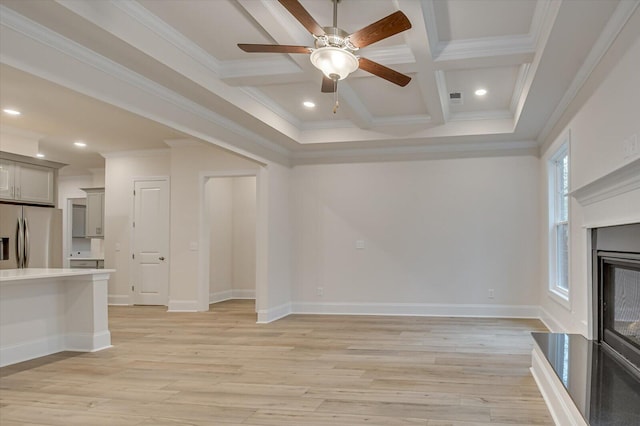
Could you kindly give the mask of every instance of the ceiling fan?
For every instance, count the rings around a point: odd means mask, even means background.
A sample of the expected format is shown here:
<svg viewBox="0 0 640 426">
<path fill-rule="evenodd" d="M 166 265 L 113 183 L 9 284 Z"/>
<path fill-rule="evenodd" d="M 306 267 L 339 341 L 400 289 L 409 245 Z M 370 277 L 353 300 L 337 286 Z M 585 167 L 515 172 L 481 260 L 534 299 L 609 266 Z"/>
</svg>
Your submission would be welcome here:
<svg viewBox="0 0 640 426">
<path fill-rule="evenodd" d="M 359 49 L 411 28 L 411 23 L 403 12 L 398 11 L 351 34 L 337 27 L 337 7 L 339 0 L 333 0 L 333 27 L 321 27 L 305 9 L 298 0 L 278 0 L 313 36 L 315 40 L 315 47 L 288 45 L 238 44 L 239 48 L 246 52 L 253 53 L 289 53 L 310 54 L 311 63 L 323 72 L 323 78 L 321 91 L 327 93 L 336 92 L 338 81 L 343 79 L 359 68 L 370 73 L 403 87 L 409 83 L 410 77 L 363 57 L 358 57 L 354 54 Z"/>
</svg>

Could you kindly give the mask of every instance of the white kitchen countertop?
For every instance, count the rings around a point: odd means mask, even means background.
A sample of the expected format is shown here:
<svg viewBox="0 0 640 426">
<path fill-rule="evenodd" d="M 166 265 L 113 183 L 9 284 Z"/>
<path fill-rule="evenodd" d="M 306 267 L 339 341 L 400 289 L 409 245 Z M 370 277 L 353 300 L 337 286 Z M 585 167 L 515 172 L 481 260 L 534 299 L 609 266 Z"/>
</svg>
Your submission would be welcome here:
<svg viewBox="0 0 640 426">
<path fill-rule="evenodd" d="M 22 269 L 14 269 L 0 270 L 0 283 L 5 283 L 31 279 L 41 279 L 65 277 L 76 276 L 91 275 L 116 272 L 112 269 L 78 269 L 56 268 L 26 268 Z"/>
</svg>

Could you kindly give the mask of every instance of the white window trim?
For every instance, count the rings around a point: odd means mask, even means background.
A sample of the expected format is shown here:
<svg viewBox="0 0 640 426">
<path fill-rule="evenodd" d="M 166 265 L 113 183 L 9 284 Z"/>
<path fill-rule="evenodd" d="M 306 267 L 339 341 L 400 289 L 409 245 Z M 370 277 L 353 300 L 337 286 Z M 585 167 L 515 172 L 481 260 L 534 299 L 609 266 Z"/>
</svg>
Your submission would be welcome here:
<svg viewBox="0 0 640 426">
<path fill-rule="evenodd" d="M 548 239 L 548 267 L 548 294 L 552 299 L 566 308 L 571 310 L 571 255 L 570 251 L 572 235 L 570 223 L 571 213 L 571 201 L 569 197 L 567 216 L 568 236 L 569 255 L 567 261 L 568 265 L 567 291 L 558 285 L 557 230 L 557 226 L 556 217 L 561 195 L 557 189 L 558 178 L 557 173 L 556 161 L 566 154 L 569 159 L 569 186 L 570 184 L 571 156 L 570 151 L 570 133 L 567 131 L 559 140 L 559 144 L 553 153 L 549 158 L 547 163 L 548 179 L 548 228 L 549 232 Z"/>
</svg>

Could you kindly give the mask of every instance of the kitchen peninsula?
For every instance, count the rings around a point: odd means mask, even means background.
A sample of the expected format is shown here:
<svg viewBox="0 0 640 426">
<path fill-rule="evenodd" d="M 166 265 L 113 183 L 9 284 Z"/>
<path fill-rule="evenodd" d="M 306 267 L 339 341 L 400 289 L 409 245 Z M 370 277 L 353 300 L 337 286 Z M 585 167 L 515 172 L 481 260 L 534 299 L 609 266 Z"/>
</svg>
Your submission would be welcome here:
<svg viewBox="0 0 640 426">
<path fill-rule="evenodd" d="M 94 269 L 27 268 L 0 270 L 0 367 L 63 351 L 93 352 L 111 347 L 111 337 L 108 327 L 107 286 L 110 273 L 116 271 L 107 269 Z"/>
</svg>

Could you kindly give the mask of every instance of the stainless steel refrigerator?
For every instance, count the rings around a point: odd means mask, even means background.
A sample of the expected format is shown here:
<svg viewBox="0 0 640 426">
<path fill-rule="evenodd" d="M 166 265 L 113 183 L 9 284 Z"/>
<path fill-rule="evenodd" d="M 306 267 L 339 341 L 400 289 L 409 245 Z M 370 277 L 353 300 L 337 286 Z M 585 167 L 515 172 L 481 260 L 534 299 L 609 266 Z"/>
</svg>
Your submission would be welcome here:
<svg viewBox="0 0 640 426">
<path fill-rule="evenodd" d="M 62 268 L 62 210 L 46 207 L 27 206 L 8 204 L 0 204 L 0 269 L 35 268 Z"/>
</svg>

